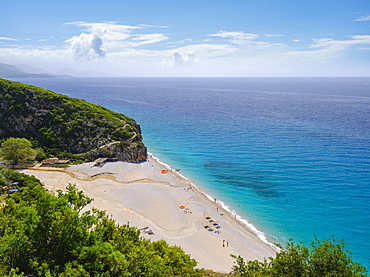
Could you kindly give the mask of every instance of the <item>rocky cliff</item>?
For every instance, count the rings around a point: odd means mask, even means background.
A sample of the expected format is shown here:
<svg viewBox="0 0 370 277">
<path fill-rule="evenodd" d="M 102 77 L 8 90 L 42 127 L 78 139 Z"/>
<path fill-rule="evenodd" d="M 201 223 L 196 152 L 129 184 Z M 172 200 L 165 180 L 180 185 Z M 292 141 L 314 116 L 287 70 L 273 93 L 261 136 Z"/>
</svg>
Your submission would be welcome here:
<svg viewBox="0 0 370 277">
<path fill-rule="evenodd" d="M 122 114 L 111 111 L 101 106 L 93 104 L 77 98 L 72 98 L 40 88 L 6 80 L 0 78 L 0 139 L 11 137 L 24 137 L 29 139 L 35 144 L 49 154 L 64 152 L 75 154 L 86 154 L 92 158 L 103 157 L 115 157 L 122 161 L 135 162 L 147 160 L 147 150 L 142 140 L 140 125 L 130 118 Z"/>
</svg>

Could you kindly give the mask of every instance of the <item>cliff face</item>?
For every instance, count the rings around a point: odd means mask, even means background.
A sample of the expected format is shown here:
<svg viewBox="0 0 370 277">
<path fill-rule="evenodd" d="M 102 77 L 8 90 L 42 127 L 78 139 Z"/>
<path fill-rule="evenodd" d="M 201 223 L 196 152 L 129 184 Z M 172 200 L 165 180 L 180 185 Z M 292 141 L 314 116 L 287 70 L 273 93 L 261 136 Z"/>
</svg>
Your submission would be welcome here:
<svg viewBox="0 0 370 277">
<path fill-rule="evenodd" d="M 101 106 L 89 103 L 83 100 L 69 97 L 36 87 L 0 79 L 0 138 L 17 137 L 23 137 L 33 140 L 40 147 L 50 153 L 55 152 L 67 152 L 75 154 L 89 153 L 92 158 L 101 157 L 115 157 L 122 161 L 137 162 L 146 160 L 147 156 L 146 148 L 143 143 L 139 124 L 127 116 L 109 110 Z"/>
</svg>

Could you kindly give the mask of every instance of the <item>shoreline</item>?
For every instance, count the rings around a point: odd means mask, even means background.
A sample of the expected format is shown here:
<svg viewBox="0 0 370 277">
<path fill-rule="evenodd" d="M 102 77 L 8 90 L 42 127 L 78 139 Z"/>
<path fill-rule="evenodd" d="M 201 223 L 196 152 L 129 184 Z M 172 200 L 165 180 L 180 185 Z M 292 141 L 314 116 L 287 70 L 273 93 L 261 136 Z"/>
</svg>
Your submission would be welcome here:
<svg viewBox="0 0 370 277">
<path fill-rule="evenodd" d="M 177 245 L 198 262 L 197 267 L 209 269 L 223 273 L 230 273 L 234 261 L 229 254 L 240 255 L 246 260 L 261 260 L 277 254 L 277 247 L 268 241 L 266 236 L 246 220 L 234 213 L 221 201 L 214 201 L 211 196 L 203 192 L 190 180 L 148 152 L 148 161 L 141 163 L 129 163 L 117 162 L 107 163 L 100 167 L 87 163 L 80 165 L 73 165 L 66 169 L 34 168 L 20 171 L 29 175 L 33 175 L 41 181 L 47 189 L 54 192 L 59 189 L 64 190 L 69 183 L 76 184 L 77 188 L 83 190 L 86 195 L 95 199 L 86 209 L 94 207 L 105 211 L 115 219 L 118 224 L 128 224 L 142 230 L 142 236 L 155 241 L 163 239 L 167 241 L 169 245 Z M 259 236 L 258 232 L 262 233 L 264 237 Z M 164 169 L 167 173 L 162 173 Z M 210 226 L 206 230 L 205 226 Z M 266 242 L 262 239 L 266 238 Z"/>
<path fill-rule="evenodd" d="M 245 219 L 239 215 L 228 206 L 222 201 L 218 199 L 217 199 L 216 203 L 217 203 L 228 213 L 234 216 L 236 221 L 237 219 L 241 224 L 245 225 L 244 227 L 248 229 L 256 235 L 261 241 L 277 251 L 280 251 L 280 248 L 279 248 L 273 243 L 269 241 L 265 233 L 259 230 L 251 223 L 246 219 Z M 175 170 L 169 165 L 165 163 L 158 158 L 154 156 L 151 152 L 148 152 L 148 155 L 157 162 L 172 171 L 173 174 L 177 174 L 182 178 L 183 178 L 189 181 L 197 190 L 200 193 L 207 197 L 209 201 L 214 202 L 215 197 L 212 196 L 204 192 L 203 190 L 199 189 L 197 185 L 188 178 L 183 175 L 179 172 Z"/>
</svg>

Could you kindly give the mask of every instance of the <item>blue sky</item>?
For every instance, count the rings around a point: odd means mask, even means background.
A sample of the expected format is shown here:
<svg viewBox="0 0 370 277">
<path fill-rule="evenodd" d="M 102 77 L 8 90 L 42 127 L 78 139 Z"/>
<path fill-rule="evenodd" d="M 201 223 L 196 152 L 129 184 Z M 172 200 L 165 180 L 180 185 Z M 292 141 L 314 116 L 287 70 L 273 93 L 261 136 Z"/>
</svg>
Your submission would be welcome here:
<svg viewBox="0 0 370 277">
<path fill-rule="evenodd" d="M 155 1 L 121 1 L 105 0 L 75 1 L 13 0 L 2 3 L 2 15 L 0 19 L 0 63 L 25 64 L 55 72 L 64 68 L 71 68 L 78 71 L 99 71 L 121 76 L 370 76 L 370 0 L 311 1 L 301 0 L 278 0 L 210 1 L 206 0 L 170 1 L 159 0 Z"/>
</svg>

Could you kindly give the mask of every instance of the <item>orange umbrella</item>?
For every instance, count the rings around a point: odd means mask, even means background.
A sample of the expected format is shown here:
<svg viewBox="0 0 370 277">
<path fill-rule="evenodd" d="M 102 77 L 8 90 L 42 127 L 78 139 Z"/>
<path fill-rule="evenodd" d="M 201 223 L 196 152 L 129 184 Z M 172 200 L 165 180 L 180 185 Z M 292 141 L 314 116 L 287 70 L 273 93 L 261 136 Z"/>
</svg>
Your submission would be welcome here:
<svg viewBox="0 0 370 277">
<path fill-rule="evenodd" d="M 181 209 L 184 209 L 186 207 L 182 205 L 178 207 Z"/>
</svg>

